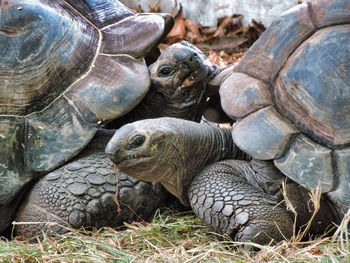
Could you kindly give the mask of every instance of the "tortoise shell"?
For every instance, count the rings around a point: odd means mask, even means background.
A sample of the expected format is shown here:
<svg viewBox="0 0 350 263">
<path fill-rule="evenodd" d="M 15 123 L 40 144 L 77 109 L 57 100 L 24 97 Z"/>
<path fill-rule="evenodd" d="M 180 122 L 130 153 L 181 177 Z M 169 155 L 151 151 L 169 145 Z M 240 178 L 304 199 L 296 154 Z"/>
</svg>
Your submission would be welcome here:
<svg viewBox="0 0 350 263">
<path fill-rule="evenodd" d="M 322 192 L 327 192 L 344 209 L 350 206 L 350 40 L 350 2 L 346 0 L 316 0 L 301 4 L 285 12 L 270 25 L 261 37 L 249 50 L 228 76 L 225 76 L 220 88 L 221 103 L 224 110 L 230 117 L 237 120 L 232 131 L 234 142 L 242 149 L 257 159 L 266 160 L 273 160 L 277 168 L 296 182 L 310 189 L 315 189 L 320 182 Z"/>
<path fill-rule="evenodd" d="M 117 1 L 107 0 L 16 0 L 14 1 L 0 1 L 0 144 L 1 151 L 0 160 L 0 207 L 10 201 L 26 182 L 60 165 L 78 153 L 92 139 L 101 121 L 117 118 L 128 112 L 143 99 L 150 86 L 150 78 L 144 57 L 172 27 L 170 16 L 151 14 L 136 14 Z"/>
</svg>

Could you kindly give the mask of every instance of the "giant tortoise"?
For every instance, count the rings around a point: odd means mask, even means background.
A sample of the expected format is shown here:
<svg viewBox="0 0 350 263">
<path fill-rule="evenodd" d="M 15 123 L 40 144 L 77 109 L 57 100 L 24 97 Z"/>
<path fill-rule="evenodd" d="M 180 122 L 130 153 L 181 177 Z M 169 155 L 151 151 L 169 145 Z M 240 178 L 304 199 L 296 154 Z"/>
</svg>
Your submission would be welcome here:
<svg viewBox="0 0 350 263">
<path fill-rule="evenodd" d="M 151 52 L 172 27 L 173 21 L 169 15 L 145 14 L 136 14 L 117 1 L 110 0 L 66 1 L 31 0 L 27 1 L 16 0 L 0 2 L 0 136 L 0 233 L 10 224 L 17 206 L 29 183 L 68 161 L 82 150 L 94 136 L 100 123 L 117 118 L 127 113 L 141 101 L 149 89 L 151 81 L 144 57 Z"/>
<path fill-rule="evenodd" d="M 50 231 L 57 233 L 66 232 L 69 228 L 92 227 L 116 227 L 121 225 L 125 222 L 147 219 L 153 215 L 156 209 L 164 205 L 173 205 L 175 199 L 159 184 L 155 184 L 142 182 L 121 172 L 116 172 L 111 162 L 104 153 L 104 148 L 114 132 L 111 128 L 116 128 L 123 124 L 134 120 L 164 116 L 174 116 L 181 118 L 198 121 L 205 106 L 207 94 L 209 92 L 208 81 L 218 72 L 218 68 L 205 61 L 205 55 L 194 46 L 186 42 L 170 45 L 149 68 L 152 82 L 150 89 L 142 101 L 129 113 L 109 123 L 104 124 L 104 128 L 100 128 L 90 143 L 72 160 L 48 173 L 39 180 L 34 182 L 16 211 L 16 234 L 28 237 L 38 236 L 50 226 Z M 25 224 L 21 222 L 43 222 L 32 224 Z M 50 222 L 56 224 L 48 224 L 44 222 Z"/>
<path fill-rule="evenodd" d="M 272 239 L 276 241 L 290 237 L 293 232 L 293 216 L 282 201 L 286 195 L 297 212 L 297 226 L 301 227 L 309 220 L 314 209 L 309 200 L 308 190 L 321 189 L 320 209 L 311 226 L 310 233 L 321 234 L 334 223 L 338 223 L 350 207 L 350 153 L 349 149 L 350 121 L 350 2 L 345 0 L 323 1 L 316 0 L 298 5 L 279 16 L 236 66 L 219 74 L 216 80 L 220 85 L 221 104 L 226 113 L 236 120 L 232 130 L 232 139 L 229 131 L 176 119 L 157 119 L 158 127 L 152 119 L 123 126 L 107 144 L 106 151 L 118 168 L 141 180 L 161 183 L 185 204 L 190 204 L 197 215 L 219 232 L 230 235 L 237 240 L 267 243 Z"/>
<path fill-rule="evenodd" d="M 232 72 L 222 80 L 220 91 L 221 103 L 224 110 L 230 117 L 236 120 L 232 133 L 234 141 L 245 152 L 260 160 L 272 160 L 277 168 L 288 177 L 309 189 L 316 189 L 319 183 L 322 190 L 336 205 L 341 215 L 345 214 L 350 207 L 350 48 L 350 2 L 346 0 L 316 0 L 298 5 L 282 14 L 267 30 L 265 34 L 253 45 Z"/>
</svg>

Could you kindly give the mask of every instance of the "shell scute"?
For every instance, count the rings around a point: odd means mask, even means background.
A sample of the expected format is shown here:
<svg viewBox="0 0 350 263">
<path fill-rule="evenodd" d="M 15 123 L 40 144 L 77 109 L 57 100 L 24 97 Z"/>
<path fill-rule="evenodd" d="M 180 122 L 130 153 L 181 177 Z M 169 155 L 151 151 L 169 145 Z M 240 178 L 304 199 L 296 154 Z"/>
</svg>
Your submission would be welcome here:
<svg viewBox="0 0 350 263">
<path fill-rule="evenodd" d="M 103 39 L 101 48 L 101 52 L 107 54 L 127 54 L 136 58 L 142 57 L 146 55 L 163 34 L 164 20 L 161 16 L 155 15 L 146 15 L 140 14 L 135 16 L 129 17 L 104 29 L 102 32 Z"/>
<path fill-rule="evenodd" d="M 322 146 L 318 144 L 301 134 L 296 138 L 285 156 L 279 159 L 274 160 L 275 166 L 287 176 L 299 184 L 309 189 L 316 189 L 319 183 L 323 193 L 331 191 L 334 187 L 334 173 L 332 163 L 332 158 L 331 149 Z"/>
<path fill-rule="evenodd" d="M 310 18 L 307 4 L 300 4 L 284 13 L 275 20 L 266 30 L 260 38 L 248 51 L 243 57 L 235 69 L 236 71 L 244 73 L 268 82 L 272 82 L 278 73 L 288 57 L 300 44 L 316 30 Z"/>
<path fill-rule="evenodd" d="M 23 118 L 18 117 L 0 116 L 0 150 L 1 148 L 0 161 L 0 208 L 12 200 L 25 183 L 29 181 L 32 175 L 25 172 L 25 165 L 23 159 L 23 155 L 25 150 L 25 146 L 22 142 L 25 140 L 23 131 L 25 126 Z M 1 230 L 1 224 L 0 226 L 0 232 Z"/>
<path fill-rule="evenodd" d="M 309 3 L 311 12 L 311 16 L 314 22 L 318 28 L 326 27 L 327 26 L 346 23 L 350 23 L 350 4 L 348 0 L 335 0 L 331 1 L 327 0 L 320 0 L 316 1 L 310 1 Z"/>
<path fill-rule="evenodd" d="M 348 147 L 347 149 L 335 150 L 334 157 L 336 164 L 337 185 L 336 189 L 328 194 L 331 198 L 337 205 L 344 214 L 346 213 L 350 206 L 350 150 Z"/>
<path fill-rule="evenodd" d="M 110 0 L 65 0 L 60 2 L 65 2 L 72 6 L 76 10 L 84 17 L 99 28 L 101 28 L 112 23 L 114 23 L 134 14 L 135 13 L 118 1 Z M 50 2 L 53 0 L 46 0 L 46 2 Z"/>
<path fill-rule="evenodd" d="M 149 89 L 150 79 L 144 60 L 133 60 L 124 56 L 108 57 L 110 56 L 99 55 L 96 59 L 95 64 L 88 75 L 74 83 L 66 95 L 80 110 L 84 116 L 88 121 L 97 123 L 100 120 L 107 120 L 114 119 L 123 115 L 130 111 L 136 105 L 140 102 Z"/>
<path fill-rule="evenodd" d="M 261 81 L 257 79 L 251 77 L 242 73 L 233 73 L 220 85 L 220 90 L 221 104 L 227 115 L 233 119 L 240 118 L 244 117 L 250 113 L 257 110 L 268 106 L 273 104 L 271 95 L 269 90 L 267 86 Z"/>
<path fill-rule="evenodd" d="M 274 91 L 277 105 L 289 119 L 291 119 L 297 127 L 316 140 L 321 141 L 330 147 L 337 145 L 343 145 L 350 142 L 350 50 L 350 24 L 329 27 L 319 30 L 296 50 L 288 60 L 286 65 L 280 73 L 275 86 Z"/>
<path fill-rule="evenodd" d="M 14 5 L 7 9 L 3 10 L 1 14 L 0 33 L 0 114 L 24 116 L 32 112 L 42 110 L 67 89 L 70 84 L 81 74 L 87 70 L 90 65 L 97 48 L 97 31 L 82 21 L 75 20 L 66 13 L 59 14 L 50 9 L 44 7 L 39 3 L 34 1 L 29 4 Z M 15 8 L 20 5 L 22 9 Z"/>
<path fill-rule="evenodd" d="M 77 111 L 75 107 L 71 105 L 65 97 L 60 97 L 57 101 L 49 106 L 45 111 L 34 113 L 26 118 L 26 130 L 29 135 L 26 140 L 26 150 L 24 154 L 24 159 L 26 167 L 30 173 L 38 173 L 50 170 L 65 162 L 80 152 L 92 138 L 96 132 L 97 124 L 86 122 Z"/>
<path fill-rule="evenodd" d="M 0 116 L 0 145 L 1 149 L 0 162 L 0 167 L 10 170 L 18 172 L 24 172 L 24 167 L 23 158 L 22 158 L 25 146 L 20 143 L 24 141 L 23 133 L 24 127 L 24 122 L 23 118 L 18 117 Z"/>
<path fill-rule="evenodd" d="M 272 106 L 260 110 L 240 120 L 234 124 L 232 131 L 233 140 L 241 149 L 258 159 L 267 160 L 277 158 L 282 154 L 286 146 L 289 142 L 292 136 L 293 135 L 298 132 L 292 125 L 282 120 Z"/>
</svg>

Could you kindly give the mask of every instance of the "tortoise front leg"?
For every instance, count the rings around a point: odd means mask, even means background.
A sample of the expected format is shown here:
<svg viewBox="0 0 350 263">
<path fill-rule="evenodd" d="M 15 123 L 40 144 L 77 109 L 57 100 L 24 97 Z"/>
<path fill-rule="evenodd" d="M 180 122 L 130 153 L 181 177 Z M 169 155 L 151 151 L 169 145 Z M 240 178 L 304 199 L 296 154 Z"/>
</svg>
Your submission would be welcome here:
<svg viewBox="0 0 350 263">
<path fill-rule="evenodd" d="M 51 172 L 36 182 L 23 201 L 17 212 L 16 217 L 16 222 L 33 222 L 34 224 L 16 225 L 16 234 L 28 237 L 39 236 L 49 228 L 47 222 L 52 222 L 50 230 L 56 233 L 62 233 L 67 232 L 68 228 L 93 227 L 116 227 L 121 225 L 125 222 L 131 222 L 135 220 L 149 219 L 162 202 L 166 202 L 168 195 L 167 191 L 159 184 L 142 182 L 123 173 L 117 173 L 110 160 L 104 153 L 105 142 L 99 143 L 96 137 L 93 142 L 88 145 L 85 150 L 69 163 Z M 114 199 L 118 200 L 117 204 Z"/>
<path fill-rule="evenodd" d="M 266 244 L 273 240 L 277 242 L 291 237 L 293 233 L 293 218 L 289 212 L 271 195 L 269 195 L 259 188 L 248 182 L 246 178 L 255 178 L 254 171 L 247 161 L 231 160 L 226 160 L 211 165 L 204 169 L 193 181 L 189 191 L 189 199 L 195 214 L 216 231 L 222 234 L 228 235 L 237 241 L 250 241 L 262 244 Z"/>
</svg>

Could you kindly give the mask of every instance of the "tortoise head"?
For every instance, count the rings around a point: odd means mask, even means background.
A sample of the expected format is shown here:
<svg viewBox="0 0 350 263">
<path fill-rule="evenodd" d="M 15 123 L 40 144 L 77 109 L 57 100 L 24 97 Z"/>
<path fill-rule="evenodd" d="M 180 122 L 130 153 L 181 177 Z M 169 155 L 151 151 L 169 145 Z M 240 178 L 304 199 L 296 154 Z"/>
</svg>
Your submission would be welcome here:
<svg viewBox="0 0 350 263">
<path fill-rule="evenodd" d="M 163 118 L 159 119 L 150 119 L 138 121 L 125 125 L 118 129 L 107 145 L 105 151 L 117 168 L 126 173 L 143 181 L 160 182 L 162 178 L 161 177 L 166 174 L 166 170 L 171 168 L 166 163 L 172 163 L 172 160 L 176 155 L 173 150 L 175 145 L 181 147 L 178 140 L 179 134 L 178 129 L 169 120 L 169 118 Z"/>
<path fill-rule="evenodd" d="M 183 204 L 187 204 L 187 190 L 192 180 L 207 164 L 212 163 L 222 158 L 224 152 L 231 152 L 230 144 L 232 144 L 231 131 L 226 132 L 219 128 L 186 120 L 175 118 L 163 117 L 165 118 L 148 119 L 137 121 L 123 126 L 117 130 L 112 138 L 107 145 L 105 151 L 117 168 L 127 174 L 143 181 L 161 183 L 167 190 L 180 199 Z"/>
<path fill-rule="evenodd" d="M 190 144 L 184 138 L 184 129 L 186 129 L 183 124 L 190 121 L 164 117 L 166 118 L 151 119 L 141 120 L 125 125 L 118 129 L 107 145 L 105 151 L 106 153 L 119 170 L 131 176 L 144 181 L 160 183 L 170 192 L 174 195 L 179 198 L 182 203 L 187 204 L 187 198 L 186 189 L 193 177 L 188 176 L 187 167 L 194 167 L 192 160 L 196 160 L 196 158 L 188 159 L 187 153 L 190 152 L 183 147 Z M 197 173 L 190 173 L 194 175 Z"/>
<path fill-rule="evenodd" d="M 205 60 L 205 54 L 196 47 L 183 40 L 182 42 L 174 44 L 165 49 L 157 61 L 150 66 L 149 69 L 152 81 L 152 85 L 150 93 L 161 94 L 167 101 L 171 101 L 172 108 L 183 109 L 191 106 L 200 104 L 205 97 L 204 95 L 207 89 L 207 83 L 217 74 L 219 70 L 217 66 L 211 64 Z"/>
</svg>

